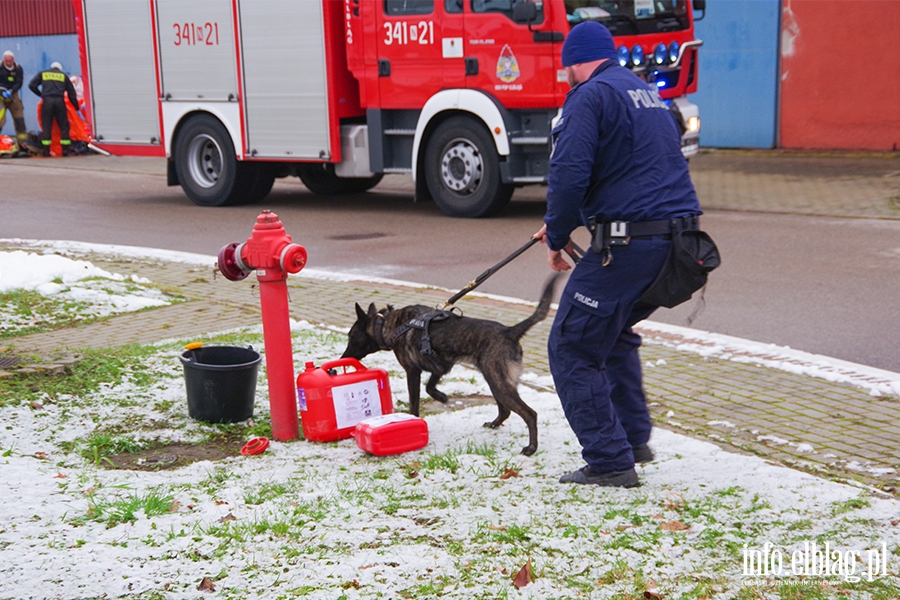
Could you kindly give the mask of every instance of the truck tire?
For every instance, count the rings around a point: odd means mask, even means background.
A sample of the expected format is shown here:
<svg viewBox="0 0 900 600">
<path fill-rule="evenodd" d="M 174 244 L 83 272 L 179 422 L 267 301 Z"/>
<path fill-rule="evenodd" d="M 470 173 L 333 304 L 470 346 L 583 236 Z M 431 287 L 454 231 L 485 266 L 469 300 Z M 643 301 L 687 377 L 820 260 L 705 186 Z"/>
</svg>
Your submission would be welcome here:
<svg viewBox="0 0 900 600">
<path fill-rule="evenodd" d="M 273 187 L 276 176 L 275 170 L 272 165 L 263 163 L 248 163 L 242 166 L 246 167 L 246 175 L 247 189 L 242 199 L 235 203 L 246 204 L 257 203 L 267 196 Z"/>
<path fill-rule="evenodd" d="M 440 209 L 449 216 L 474 218 L 494 215 L 508 203 L 515 187 L 502 182 L 499 167 L 499 157 L 494 144 L 487 130 L 472 118 L 461 116 L 456 116 L 448 119 L 438 126 L 427 143 L 425 155 L 424 174 L 429 192 Z"/>
<path fill-rule="evenodd" d="M 335 173 L 333 164 L 323 163 L 303 165 L 299 172 L 299 176 L 304 185 L 313 193 L 317 195 L 335 195 L 357 193 L 362 193 L 369 190 L 380 182 L 384 175 L 378 174 L 365 178 L 346 178 L 338 177 Z"/>
<path fill-rule="evenodd" d="M 208 115 L 198 115 L 189 119 L 176 137 L 175 160 L 179 181 L 185 193 L 192 202 L 201 206 L 222 206 L 239 204 L 245 201 L 246 193 L 253 183 L 253 173 L 243 164 L 237 161 L 235 150 L 227 130 L 217 119 Z"/>
</svg>

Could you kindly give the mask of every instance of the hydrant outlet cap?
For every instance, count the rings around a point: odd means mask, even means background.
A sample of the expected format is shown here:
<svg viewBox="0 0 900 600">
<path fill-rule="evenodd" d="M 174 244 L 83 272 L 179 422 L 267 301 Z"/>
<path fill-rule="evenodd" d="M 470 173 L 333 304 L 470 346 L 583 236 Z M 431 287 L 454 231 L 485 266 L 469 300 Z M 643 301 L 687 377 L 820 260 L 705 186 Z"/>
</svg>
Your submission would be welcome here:
<svg viewBox="0 0 900 600">
<path fill-rule="evenodd" d="M 296 273 L 303 269 L 307 261 L 307 253 L 304 247 L 296 244 L 289 244 L 282 252 L 280 260 L 280 265 L 283 271 L 287 273 Z"/>
<path fill-rule="evenodd" d="M 242 447 L 241 454 L 245 456 L 258 455 L 267 449 L 269 445 L 269 439 L 266 437 L 258 437 L 250 440 Z"/>
</svg>

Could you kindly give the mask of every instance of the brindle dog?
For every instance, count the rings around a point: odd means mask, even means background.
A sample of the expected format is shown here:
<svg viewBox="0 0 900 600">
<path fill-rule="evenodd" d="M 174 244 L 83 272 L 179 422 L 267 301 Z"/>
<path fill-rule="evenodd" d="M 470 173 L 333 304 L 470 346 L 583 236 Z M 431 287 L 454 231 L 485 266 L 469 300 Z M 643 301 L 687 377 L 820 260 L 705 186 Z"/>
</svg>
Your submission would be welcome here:
<svg viewBox="0 0 900 600">
<path fill-rule="evenodd" d="M 356 303 L 357 319 L 348 334 L 348 345 L 342 356 L 360 359 L 379 350 L 392 350 L 407 373 L 410 413 L 419 416 L 421 373 L 425 371 L 431 374 L 425 389 L 431 397 L 443 403 L 447 403 L 448 397 L 436 387 L 441 378 L 458 362 L 470 363 L 482 373 L 498 406 L 498 415 L 495 420 L 485 423 L 485 427 L 498 428 L 513 411 L 524 420 L 529 430 L 529 444 L 522 449 L 523 455 L 532 455 L 537 449 L 537 414 L 520 397 L 517 390 L 523 352 L 519 341 L 528 330 L 547 316 L 557 277 L 553 276 L 545 285 L 539 305 L 533 314 L 518 324 L 509 327 L 494 321 L 444 314 L 442 320 L 433 320 L 423 330 L 422 317 L 435 310 L 423 305 L 414 305 L 396 309 L 392 306 L 379 310 L 371 303 L 367 312 Z M 418 319 L 418 327 L 407 325 Z M 426 331 L 429 339 L 423 344 Z"/>
</svg>

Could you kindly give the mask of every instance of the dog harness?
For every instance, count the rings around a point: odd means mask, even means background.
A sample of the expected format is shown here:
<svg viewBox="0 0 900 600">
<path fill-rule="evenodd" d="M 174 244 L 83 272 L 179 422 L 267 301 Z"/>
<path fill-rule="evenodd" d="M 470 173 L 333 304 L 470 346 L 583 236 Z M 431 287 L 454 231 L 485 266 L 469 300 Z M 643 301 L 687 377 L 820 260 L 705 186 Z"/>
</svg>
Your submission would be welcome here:
<svg viewBox="0 0 900 600">
<path fill-rule="evenodd" d="M 391 340 L 392 343 L 409 331 L 415 329 L 422 331 L 421 340 L 421 351 L 422 355 L 431 357 L 440 358 L 433 350 L 429 332 L 429 328 L 432 321 L 440 321 L 459 316 L 449 311 L 436 309 L 421 316 L 414 318 L 400 326 L 394 333 Z"/>
</svg>

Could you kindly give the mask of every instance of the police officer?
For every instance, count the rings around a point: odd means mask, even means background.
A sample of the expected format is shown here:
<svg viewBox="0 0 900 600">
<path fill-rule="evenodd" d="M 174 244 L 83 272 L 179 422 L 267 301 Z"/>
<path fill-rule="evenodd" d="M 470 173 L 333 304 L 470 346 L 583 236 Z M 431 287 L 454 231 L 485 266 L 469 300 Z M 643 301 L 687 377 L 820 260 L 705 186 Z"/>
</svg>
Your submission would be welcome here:
<svg viewBox="0 0 900 600">
<path fill-rule="evenodd" d="M 571 268 L 560 251 L 571 251 L 570 233 L 582 224 L 592 231 L 592 247 L 575 266 L 563 291 L 548 343 L 550 369 L 567 419 L 583 449 L 584 467 L 561 477 L 560 482 L 631 488 L 640 484 L 634 465 L 654 460 L 649 445 L 651 421 L 643 389 L 639 355 L 640 337 L 631 328 L 658 308 L 639 299 L 661 271 L 671 248 L 671 228 L 675 222 L 687 229 L 698 228 L 699 205 L 680 146 L 680 135 L 671 113 L 655 89 L 617 62 L 615 45 L 608 29 L 596 22 L 584 22 L 573 27 L 562 46 L 562 61 L 571 87 L 554 131 L 544 225 L 534 236 L 547 244 L 550 268 L 562 272 Z"/>
<path fill-rule="evenodd" d="M 24 72 L 22 66 L 16 63 L 14 54 L 10 49 L 3 53 L 3 59 L 0 65 L 0 99 L 12 115 L 16 136 L 20 143 L 26 139 L 27 131 L 24 116 L 24 110 L 19 93 L 24 81 Z M 0 130 L 4 126 L 6 118 L 5 110 L 0 119 Z"/>
<path fill-rule="evenodd" d="M 37 73 L 29 83 L 29 89 L 36 95 L 42 97 L 43 101 L 41 115 L 42 134 L 41 138 L 44 156 L 50 156 L 50 151 L 52 124 L 54 119 L 60 128 L 60 142 L 62 146 L 64 155 L 68 155 L 71 142 L 69 135 L 69 124 L 65 102 L 66 94 L 74 107 L 78 109 L 77 95 L 74 86 L 62 70 L 62 65 L 58 62 L 53 62 L 50 69 Z"/>
</svg>

